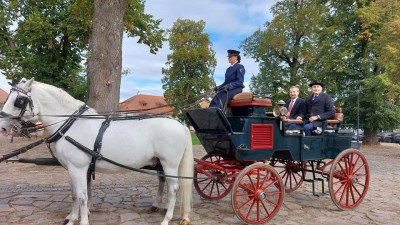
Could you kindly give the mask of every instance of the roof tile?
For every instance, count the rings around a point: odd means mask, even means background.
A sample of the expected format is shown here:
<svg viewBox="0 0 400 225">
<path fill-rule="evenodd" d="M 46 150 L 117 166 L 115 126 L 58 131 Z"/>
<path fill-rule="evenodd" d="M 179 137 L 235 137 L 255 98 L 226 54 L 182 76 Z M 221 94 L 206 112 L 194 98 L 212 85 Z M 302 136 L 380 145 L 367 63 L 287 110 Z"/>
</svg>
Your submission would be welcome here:
<svg viewBox="0 0 400 225">
<path fill-rule="evenodd" d="M 4 104 L 7 99 L 8 95 L 8 93 L 4 91 L 4 90 L 0 88 L 0 104 Z"/>
<path fill-rule="evenodd" d="M 119 104 L 119 110 L 123 111 L 136 110 L 143 110 L 143 113 L 161 114 L 164 113 L 171 115 L 173 109 L 169 106 L 162 107 L 160 106 L 167 105 L 163 96 L 159 96 L 140 94 L 138 94 L 124 101 Z M 147 110 L 145 110 L 150 108 L 154 108 L 156 109 Z"/>
</svg>

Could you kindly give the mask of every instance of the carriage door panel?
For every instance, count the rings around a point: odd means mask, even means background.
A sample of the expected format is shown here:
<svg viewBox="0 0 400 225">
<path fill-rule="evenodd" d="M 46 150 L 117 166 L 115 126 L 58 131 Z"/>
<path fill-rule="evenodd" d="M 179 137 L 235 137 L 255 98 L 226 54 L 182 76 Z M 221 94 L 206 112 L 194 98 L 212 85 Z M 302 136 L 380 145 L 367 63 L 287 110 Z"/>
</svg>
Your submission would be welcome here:
<svg viewBox="0 0 400 225">
<path fill-rule="evenodd" d="M 301 160 L 316 160 L 323 159 L 322 154 L 322 148 L 323 140 L 323 136 L 307 136 L 303 138 L 304 142 L 302 156 L 303 154 L 303 159 Z"/>
<path fill-rule="evenodd" d="M 274 128 L 273 124 L 252 124 L 251 127 L 251 142 L 250 140 L 252 150 L 260 150 L 273 149 L 274 147 Z"/>
</svg>

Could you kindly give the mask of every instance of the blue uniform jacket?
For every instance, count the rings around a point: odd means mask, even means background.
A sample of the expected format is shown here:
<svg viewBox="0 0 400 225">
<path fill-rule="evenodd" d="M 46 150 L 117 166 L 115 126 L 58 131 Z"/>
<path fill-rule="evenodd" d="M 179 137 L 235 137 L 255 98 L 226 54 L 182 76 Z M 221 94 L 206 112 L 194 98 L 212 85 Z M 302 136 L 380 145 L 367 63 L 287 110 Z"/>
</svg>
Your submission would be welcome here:
<svg viewBox="0 0 400 225">
<path fill-rule="evenodd" d="M 218 92 L 217 93 L 212 100 L 210 104 L 210 107 L 217 107 L 222 109 L 233 97 L 235 95 L 242 92 L 242 90 L 244 87 L 243 83 L 244 81 L 244 77 L 245 71 L 244 66 L 238 63 L 235 64 L 227 68 L 225 75 L 225 79 L 223 83 L 219 86 L 217 88 Z M 222 87 L 226 86 L 227 88 L 226 89 L 222 88 Z"/>
<path fill-rule="evenodd" d="M 238 63 L 235 64 L 227 68 L 225 75 L 225 79 L 223 83 L 219 86 L 221 87 L 226 85 L 228 86 L 228 90 L 232 90 L 237 88 L 239 87 L 243 88 L 245 86 L 243 85 L 244 79 L 245 70 L 244 66 Z"/>
</svg>

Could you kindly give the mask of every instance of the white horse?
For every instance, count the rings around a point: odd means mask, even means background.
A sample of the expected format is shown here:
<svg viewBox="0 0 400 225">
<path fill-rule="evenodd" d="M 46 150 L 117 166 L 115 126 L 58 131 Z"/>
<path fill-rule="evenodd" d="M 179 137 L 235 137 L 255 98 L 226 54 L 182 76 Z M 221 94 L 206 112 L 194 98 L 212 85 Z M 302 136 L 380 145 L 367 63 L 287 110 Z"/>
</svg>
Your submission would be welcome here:
<svg viewBox="0 0 400 225">
<path fill-rule="evenodd" d="M 194 165 L 191 139 L 189 129 L 174 119 L 164 117 L 138 120 L 116 120 L 111 122 L 103 137 L 101 152 L 102 156 L 129 167 L 138 168 L 153 164 L 155 159 L 159 159 L 165 174 L 171 177 L 166 176 L 167 188 L 167 209 L 165 217 L 161 224 L 167 225 L 173 216 L 173 212 L 176 201 L 176 197 L 179 186 L 181 190 L 181 224 L 190 224 L 189 215 L 191 210 L 192 188 L 192 179 L 179 179 L 172 176 L 192 177 Z M 85 103 L 75 99 L 61 89 L 32 80 L 22 80 L 18 85 L 14 85 L 0 115 L 7 117 L 0 120 L 0 130 L 4 133 L 9 133 L 11 128 L 18 120 L 6 118 L 9 116 L 20 116 L 21 120 L 41 121 L 51 135 L 63 124 L 58 122 L 66 118 L 47 116 L 45 115 L 71 115 Z M 72 225 L 80 218 L 80 224 L 85 225 L 89 224 L 87 173 L 92 157 L 67 141 L 65 137 L 69 136 L 87 148 L 92 149 L 102 123 L 105 119 L 94 119 L 78 118 L 55 144 L 55 151 L 57 159 L 68 171 L 71 181 L 74 201 L 71 212 L 66 218 L 66 225 Z M 96 164 L 95 172 L 119 173 L 127 170 L 99 159 Z M 159 179 L 161 184 L 153 207 L 159 208 L 162 202 L 163 184 L 163 179 Z M 98 113 L 90 108 L 81 115 L 89 114 L 94 115 Z M 21 101 L 21 96 L 27 102 L 22 106 L 15 102 Z M 51 126 L 45 126 L 55 124 Z"/>
</svg>

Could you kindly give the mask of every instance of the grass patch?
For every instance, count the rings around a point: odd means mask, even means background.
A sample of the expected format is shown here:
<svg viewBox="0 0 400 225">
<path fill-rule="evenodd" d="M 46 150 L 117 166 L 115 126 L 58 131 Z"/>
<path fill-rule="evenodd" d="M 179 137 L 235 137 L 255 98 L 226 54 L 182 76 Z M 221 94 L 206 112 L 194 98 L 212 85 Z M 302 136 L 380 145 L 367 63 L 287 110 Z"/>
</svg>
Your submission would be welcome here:
<svg viewBox="0 0 400 225">
<path fill-rule="evenodd" d="M 196 134 L 195 133 L 191 133 L 192 140 L 192 144 L 195 145 L 201 145 L 201 144 Z"/>
</svg>

